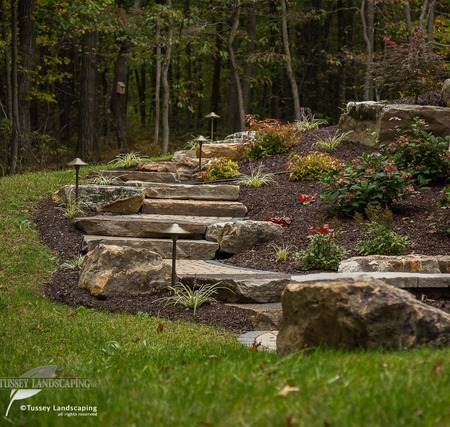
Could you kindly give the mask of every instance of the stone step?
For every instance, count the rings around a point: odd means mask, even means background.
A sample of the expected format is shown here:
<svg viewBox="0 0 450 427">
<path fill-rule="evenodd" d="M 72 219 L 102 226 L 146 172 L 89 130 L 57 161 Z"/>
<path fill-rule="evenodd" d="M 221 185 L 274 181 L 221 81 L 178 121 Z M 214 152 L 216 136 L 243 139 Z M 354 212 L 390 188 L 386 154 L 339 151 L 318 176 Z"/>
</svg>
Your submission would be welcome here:
<svg viewBox="0 0 450 427">
<path fill-rule="evenodd" d="M 225 304 L 232 306 L 240 308 L 244 310 L 248 311 L 251 317 L 252 323 L 253 328 L 257 330 L 277 330 L 280 324 L 282 316 L 282 308 L 281 303 L 269 303 L 267 304 Z"/>
<path fill-rule="evenodd" d="M 205 216 L 200 217 L 177 215 L 121 215 L 119 216 L 97 216 L 81 218 L 77 218 L 74 222 L 75 226 L 81 230 L 85 234 L 93 235 L 123 237 L 160 238 L 170 238 L 170 234 L 165 231 L 174 224 L 177 224 L 189 233 L 185 235 L 180 234 L 179 239 L 200 239 L 204 236 L 207 225 L 226 220 L 229 221 L 233 218 L 229 218 Z"/>
<path fill-rule="evenodd" d="M 117 177 L 126 182 L 131 181 L 151 182 L 162 183 L 175 183 L 179 182 L 175 173 L 167 172 L 154 172 L 130 170 L 104 170 L 100 171 L 96 171 L 90 174 L 88 177 L 95 177 L 99 173 L 106 177 Z"/>
<path fill-rule="evenodd" d="M 180 260 L 177 264 L 176 272 L 179 280 L 188 285 L 199 284 L 219 284 L 217 299 L 227 303 L 259 304 L 278 303 L 281 299 L 281 294 L 284 288 L 290 281 L 290 275 L 282 273 L 272 272 L 241 268 L 236 267 L 215 261 L 188 260 Z M 171 259 L 165 262 L 170 263 Z"/>
<path fill-rule="evenodd" d="M 149 183 L 138 181 L 130 181 L 126 183 L 129 186 L 143 187 L 145 191 L 145 196 L 148 198 L 160 199 L 199 200 L 232 201 L 237 201 L 239 198 L 240 187 L 237 185 L 215 185 L 201 184 L 197 185 L 193 184 L 181 184 L 159 183 Z"/>
<path fill-rule="evenodd" d="M 146 249 L 157 253 L 164 258 L 171 258 L 172 254 L 173 244 L 171 239 L 144 238 L 130 237 L 96 236 L 98 235 L 85 235 L 83 238 L 82 251 L 87 252 L 93 250 L 98 244 L 107 244 L 121 246 L 130 246 L 139 249 Z M 209 260 L 214 259 L 220 244 L 203 240 L 177 240 L 177 259 L 204 260 Z"/>
<path fill-rule="evenodd" d="M 149 214 L 172 215 L 193 215 L 228 217 L 244 217 L 248 211 L 244 204 L 238 202 L 218 201 L 187 200 L 169 199 L 145 199 L 142 208 L 142 214 Z"/>
</svg>

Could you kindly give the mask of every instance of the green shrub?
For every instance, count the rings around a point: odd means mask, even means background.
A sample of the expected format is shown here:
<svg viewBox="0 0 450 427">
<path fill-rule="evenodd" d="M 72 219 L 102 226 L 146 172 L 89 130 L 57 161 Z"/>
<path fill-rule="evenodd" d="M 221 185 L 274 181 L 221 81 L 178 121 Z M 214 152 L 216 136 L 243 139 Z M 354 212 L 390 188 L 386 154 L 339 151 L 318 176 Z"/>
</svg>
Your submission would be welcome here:
<svg viewBox="0 0 450 427">
<path fill-rule="evenodd" d="M 406 198 L 415 192 L 414 182 L 410 173 L 400 171 L 396 165 L 388 157 L 375 154 L 365 154 L 346 164 L 341 171 L 332 173 L 328 172 L 324 174 L 321 180 L 327 186 L 320 195 L 337 214 L 352 215 L 356 212 L 363 212 L 368 205 L 374 205 L 391 206 L 394 201 Z"/>
<path fill-rule="evenodd" d="M 347 254 L 346 249 L 339 245 L 336 241 L 336 235 L 333 229 L 329 228 L 328 224 L 323 224 L 321 227 L 309 227 L 312 234 L 308 236 L 310 242 L 307 248 L 295 253 L 295 257 L 303 270 L 310 270 L 314 269 L 323 270 L 337 270 L 340 262 L 346 258 Z"/>
<path fill-rule="evenodd" d="M 239 168 L 237 163 L 229 159 L 225 158 L 219 158 L 207 167 L 206 170 L 199 172 L 198 177 L 200 180 L 204 180 L 211 181 L 221 179 L 231 178 L 239 175 Z"/>
<path fill-rule="evenodd" d="M 305 156 L 301 156 L 296 154 L 291 155 L 287 165 L 287 170 L 289 181 L 317 180 L 320 180 L 324 172 L 335 173 L 341 168 L 341 162 L 337 159 L 325 153 L 317 152 L 312 152 Z"/>
<path fill-rule="evenodd" d="M 119 155 L 113 160 L 108 163 L 113 164 L 114 167 L 119 168 L 129 168 L 135 166 L 140 163 L 146 161 L 150 160 L 149 159 L 148 157 L 143 157 L 137 152 L 132 152 L 128 153 L 124 153 Z"/>
<path fill-rule="evenodd" d="M 299 141 L 299 130 L 295 125 L 287 124 L 282 124 L 280 120 L 274 119 L 257 120 L 252 115 L 247 115 L 246 118 L 249 130 L 255 132 L 255 138 L 251 141 L 247 151 L 247 157 L 252 160 L 271 155 L 284 153 Z"/>
<path fill-rule="evenodd" d="M 393 215 L 389 208 L 378 205 L 374 206 L 368 205 L 365 211 L 367 222 L 359 212 L 355 216 L 355 220 L 364 227 L 363 238 L 357 242 L 356 251 L 361 255 L 384 255 L 395 256 L 404 254 L 413 243 L 409 237 L 400 235 L 391 229 L 394 219 Z"/>
<path fill-rule="evenodd" d="M 404 131 L 399 137 L 389 144 L 384 144 L 379 147 L 392 158 L 394 162 L 400 169 L 409 171 L 415 179 L 424 180 L 442 181 L 448 178 L 450 167 L 450 157 L 449 153 L 450 135 L 444 138 L 436 137 L 431 133 L 427 131 L 428 126 L 424 120 L 417 118 L 414 118 L 411 131 Z"/>
<path fill-rule="evenodd" d="M 439 208 L 447 210 L 450 205 L 450 187 L 446 187 L 442 190 L 440 199 L 438 201 L 437 205 Z M 443 223 L 448 224 L 450 216 L 447 212 L 443 216 L 442 220 L 440 221 Z M 450 233 L 450 227 L 448 227 L 446 232 Z"/>
</svg>

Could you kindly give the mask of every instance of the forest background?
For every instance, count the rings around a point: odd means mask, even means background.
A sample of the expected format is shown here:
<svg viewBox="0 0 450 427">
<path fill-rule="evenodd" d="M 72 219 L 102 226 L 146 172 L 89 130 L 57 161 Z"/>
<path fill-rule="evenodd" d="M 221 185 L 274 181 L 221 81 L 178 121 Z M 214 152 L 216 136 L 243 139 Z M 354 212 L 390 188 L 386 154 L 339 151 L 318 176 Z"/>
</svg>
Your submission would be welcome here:
<svg viewBox="0 0 450 427">
<path fill-rule="evenodd" d="M 450 9 L 448 0 L 208 0 L 73 0 L 0 0 L 0 176 L 32 169 L 61 167 L 75 155 L 87 161 L 105 160 L 113 153 L 135 150 L 148 155 L 163 154 L 181 146 L 195 134 L 209 135 L 210 122 L 204 116 L 213 111 L 221 116 L 214 122 L 218 136 L 245 129 L 245 114 L 295 121 L 307 113 L 335 124 L 348 101 L 391 99 L 436 89 L 449 74 L 450 50 Z"/>
</svg>

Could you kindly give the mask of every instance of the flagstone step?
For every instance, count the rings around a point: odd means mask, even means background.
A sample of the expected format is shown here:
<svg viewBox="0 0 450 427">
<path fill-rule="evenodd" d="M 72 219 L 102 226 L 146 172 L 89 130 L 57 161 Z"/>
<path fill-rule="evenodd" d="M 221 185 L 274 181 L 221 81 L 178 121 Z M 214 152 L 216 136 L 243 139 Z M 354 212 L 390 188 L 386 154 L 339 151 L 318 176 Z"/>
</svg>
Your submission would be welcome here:
<svg viewBox="0 0 450 427">
<path fill-rule="evenodd" d="M 281 303 L 269 303 L 267 304 L 225 304 L 227 305 L 237 307 L 242 309 L 248 311 L 251 317 L 252 323 L 253 328 L 259 330 L 273 330 L 279 328 L 282 316 L 282 308 Z"/>
<path fill-rule="evenodd" d="M 238 202 L 220 201 L 187 200 L 169 199 L 145 199 L 142 208 L 142 214 L 149 214 L 172 215 L 190 215 L 226 217 L 244 217 L 248 211 L 244 204 Z"/>
<path fill-rule="evenodd" d="M 95 216 L 75 219 L 73 224 L 85 234 L 93 235 L 123 237 L 160 238 L 170 238 L 170 234 L 166 230 L 174 224 L 177 224 L 190 234 L 180 234 L 177 238 L 184 239 L 200 239 L 204 236 L 207 225 L 218 222 L 225 221 L 231 221 L 232 217 L 196 216 L 174 215 L 158 215 L 131 215 L 109 216 Z"/>
<path fill-rule="evenodd" d="M 129 246 L 140 249 L 146 249 L 159 254 L 164 258 L 172 258 L 173 243 L 171 239 L 144 238 L 132 237 L 99 236 L 97 235 L 85 235 L 83 238 L 82 251 L 87 252 L 92 250 L 100 244 L 105 244 L 121 246 Z M 215 258 L 215 254 L 219 247 L 218 243 L 201 240 L 186 240 L 177 240 L 177 259 L 204 260 L 210 260 Z"/>
<path fill-rule="evenodd" d="M 102 176 L 109 177 L 117 177 L 126 182 L 131 181 L 151 182 L 162 183 L 175 183 L 179 182 L 175 173 L 167 172 L 151 172 L 147 171 L 125 170 L 104 170 L 100 171 L 95 171 L 88 175 L 88 177 L 94 177 L 100 173 Z"/>
<path fill-rule="evenodd" d="M 129 186 L 143 187 L 145 191 L 145 196 L 148 198 L 161 199 L 175 199 L 184 200 L 182 199 L 196 200 L 237 201 L 239 198 L 240 187 L 237 185 L 233 185 L 185 184 L 155 183 L 150 183 L 138 181 L 130 181 L 126 184 Z"/>
</svg>

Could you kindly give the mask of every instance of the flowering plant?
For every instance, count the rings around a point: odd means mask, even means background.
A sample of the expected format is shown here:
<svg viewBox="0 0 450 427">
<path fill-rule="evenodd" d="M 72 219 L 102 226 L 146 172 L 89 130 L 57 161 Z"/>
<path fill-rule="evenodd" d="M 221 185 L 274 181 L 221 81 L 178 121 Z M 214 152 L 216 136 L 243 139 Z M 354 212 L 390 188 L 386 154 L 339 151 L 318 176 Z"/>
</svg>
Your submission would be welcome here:
<svg viewBox="0 0 450 427">
<path fill-rule="evenodd" d="M 303 194 L 299 194 L 298 197 L 299 201 L 303 203 L 301 204 L 307 205 L 312 203 L 316 201 L 317 199 L 317 194 L 313 195 Z"/>
<path fill-rule="evenodd" d="M 321 181 L 327 185 L 320 195 L 338 214 L 352 215 L 356 212 L 363 212 L 367 205 L 375 205 L 390 206 L 394 201 L 406 198 L 415 193 L 415 182 L 409 172 L 402 171 L 386 156 L 366 153 L 350 162 L 338 173 L 325 173 Z"/>
<path fill-rule="evenodd" d="M 317 227 L 310 226 L 309 229 L 311 233 L 308 237 L 310 242 L 307 248 L 296 253 L 295 257 L 299 262 L 302 269 L 307 270 L 315 269 L 322 270 L 337 270 L 340 262 L 346 257 L 347 251 L 336 242 L 336 234 L 334 230 L 330 228 L 328 224 L 322 224 L 321 226 Z"/>
<path fill-rule="evenodd" d="M 413 177 L 420 181 L 430 180 L 437 181 L 442 181 L 448 177 L 450 168 L 450 157 L 448 149 L 450 142 L 450 136 L 444 138 L 436 137 L 431 133 L 427 131 L 429 127 L 423 119 L 414 118 L 411 131 L 402 131 L 396 127 L 398 136 L 392 143 L 380 145 L 380 147 L 385 153 L 391 157 L 398 168 L 410 171 Z"/>
</svg>

